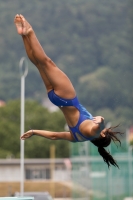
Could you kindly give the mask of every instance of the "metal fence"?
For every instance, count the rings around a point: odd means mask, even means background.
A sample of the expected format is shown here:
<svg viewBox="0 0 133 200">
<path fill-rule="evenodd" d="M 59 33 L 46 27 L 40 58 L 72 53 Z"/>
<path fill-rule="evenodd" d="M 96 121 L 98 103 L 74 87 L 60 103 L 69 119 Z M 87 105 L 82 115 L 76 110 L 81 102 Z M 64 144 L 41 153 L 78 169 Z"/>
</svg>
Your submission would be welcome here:
<svg viewBox="0 0 133 200">
<path fill-rule="evenodd" d="M 96 147 L 88 142 L 84 142 L 82 143 L 72 144 L 71 158 L 72 164 L 72 178 L 74 185 L 74 189 L 72 194 L 73 198 L 77 197 L 82 199 L 95 200 L 123 200 L 127 197 L 133 197 L 133 163 L 132 148 L 124 144 L 119 148 L 113 144 L 109 146 L 109 150 L 118 164 L 120 169 L 116 168 L 117 167 L 111 166 L 109 170 L 108 167 L 104 161 L 103 161 L 102 157 L 98 155 Z"/>
</svg>

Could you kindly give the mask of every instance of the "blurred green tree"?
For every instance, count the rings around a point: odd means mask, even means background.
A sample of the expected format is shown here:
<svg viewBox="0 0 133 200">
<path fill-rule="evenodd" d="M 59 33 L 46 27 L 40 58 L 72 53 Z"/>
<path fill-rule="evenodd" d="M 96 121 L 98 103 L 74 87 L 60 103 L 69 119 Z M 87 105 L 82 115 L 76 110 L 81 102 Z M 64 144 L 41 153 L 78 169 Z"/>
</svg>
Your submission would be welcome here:
<svg viewBox="0 0 133 200">
<path fill-rule="evenodd" d="M 19 99 L 14 101 L 9 101 L 4 107 L 0 107 L 0 139 L 1 137 L 0 144 L 0 156 L 1 158 L 6 157 L 14 157 L 18 158 L 20 155 L 20 103 Z M 52 113 L 38 103 L 34 101 L 27 100 L 26 102 L 25 109 L 25 130 L 27 131 L 30 129 L 42 129 L 58 131 L 64 131 L 65 121 L 64 117 L 60 111 L 52 112 Z M 56 146 L 56 157 L 68 157 L 69 155 L 69 142 L 60 140 L 61 141 L 53 141 L 40 137 L 34 136 L 29 139 L 25 141 L 25 157 L 30 158 L 47 158 L 51 155 L 49 155 L 49 151 L 50 145 L 54 143 Z"/>
</svg>

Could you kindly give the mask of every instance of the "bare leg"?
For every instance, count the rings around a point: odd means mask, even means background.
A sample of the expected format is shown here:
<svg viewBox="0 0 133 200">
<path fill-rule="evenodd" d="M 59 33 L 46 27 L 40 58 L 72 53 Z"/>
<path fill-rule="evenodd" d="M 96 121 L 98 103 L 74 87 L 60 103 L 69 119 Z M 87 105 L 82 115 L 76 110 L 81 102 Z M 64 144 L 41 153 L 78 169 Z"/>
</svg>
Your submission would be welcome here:
<svg viewBox="0 0 133 200">
<path fill-rule="evenodd" d="M 68 77 L 58 68 L 50 58 L 46 55 L 37 38 L 31 26 L 25 19 L 22 15 L 16 15 L 15 19 L 15 23 L 17 28 L 18 34 L 22 35 L 23 39 L 27 54 L 30 60 L 35 64 L 39 71 L 41 75 L 47 89 L 47 91 L 50 91 L 52 89 L 60 96 L 66 98 L 74 98 L 76 94 L 72 84 Z M 18 19 L 19 17 L 19 21 Z"/>
<path fill-rule="evenodd" d="M 22 36 L 25 48 L 26 51 L 28 56 L 31 61 L 38 69 L 45 85 L 48 92 L 49 91 L 52 89 L 54 89 L 52 85 L 48 79 L 46 75 L 43 70 L 43 68 L 40 68 L 39 65 L 38 61 L 34 58 L 31 47 L 30 46 L 29 40 L 27 36 L 23 35 Z"/>
</svg>

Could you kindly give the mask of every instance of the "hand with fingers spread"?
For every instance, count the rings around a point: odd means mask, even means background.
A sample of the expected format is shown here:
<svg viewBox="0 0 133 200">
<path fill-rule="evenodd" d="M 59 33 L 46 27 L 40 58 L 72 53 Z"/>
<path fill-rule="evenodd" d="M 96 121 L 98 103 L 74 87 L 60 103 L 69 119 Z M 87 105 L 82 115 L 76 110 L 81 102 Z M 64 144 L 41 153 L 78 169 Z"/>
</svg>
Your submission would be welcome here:
<svg viewBox="0 0 133 200">
<path fill-rule="evenodd" d="M 105 119 L 101 116 L 95 116 L 97 117 L 93 117 L 93 122 L 97 124 L 99 124 L 103 122 L 104 120 Z"/>
</svg>

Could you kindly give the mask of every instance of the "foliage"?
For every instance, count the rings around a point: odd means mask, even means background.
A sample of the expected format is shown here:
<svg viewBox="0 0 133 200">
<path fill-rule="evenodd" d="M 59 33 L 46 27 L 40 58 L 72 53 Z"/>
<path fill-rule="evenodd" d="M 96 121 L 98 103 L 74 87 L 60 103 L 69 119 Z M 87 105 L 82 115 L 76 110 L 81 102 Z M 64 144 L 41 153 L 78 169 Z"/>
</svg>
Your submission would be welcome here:
<svg viewBox="0 0 133 200">
<path fill-rule="evenodd" d="M 0 110 L 0 139 L 1 137 L 0 144 L 0 158 L 11 157 L 19 157 L 20 155 L 20 101 L 16 100 L 17 101 L 9 101 L 5 107 L 1 107 Z M 65 122 L 64 118 L 61 112 L 59 111 L 51 113 L 47 109 L 43 107 L 38 103 L 34 101 L 26 101 L 25 111 L 25 129 L 26 131 L 32 128 L 33 129 L 44 129 L 49 130 L 62 131 L 64 130 Z M 25 157 L 32 158 L 49 158 L 50 154 L 50 146 L 51 144 L 55 144 L 56 148 L 56 157 L 68 157 L 69 155 L 69 142 L 65 141 L 53 141 L 40 137 L 34 136 L 29 139 L 25 141 Z"/>
</svg>

